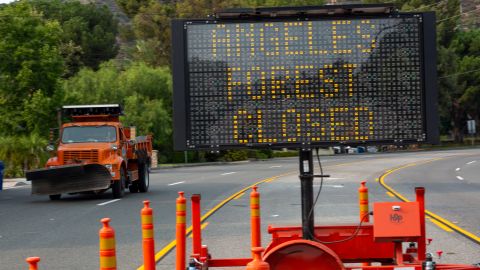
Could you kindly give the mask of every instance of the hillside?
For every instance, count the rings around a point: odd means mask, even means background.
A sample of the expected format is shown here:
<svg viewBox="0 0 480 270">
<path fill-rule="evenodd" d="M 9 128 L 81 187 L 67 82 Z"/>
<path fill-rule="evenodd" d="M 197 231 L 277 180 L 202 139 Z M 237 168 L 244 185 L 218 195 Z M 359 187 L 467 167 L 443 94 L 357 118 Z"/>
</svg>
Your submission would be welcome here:
<svg viewBox="0 0 480 270">
<path fill-rule="evenodd" d="M 117 4 L 115 0 L 79 0 L 80 2 L 85 4 L 88 3 L 94 3 L 98 5 L 106 5 L 117 18 L 120 24 L 129 24 L 130 20 L 122 10 Z"/>
</svg>

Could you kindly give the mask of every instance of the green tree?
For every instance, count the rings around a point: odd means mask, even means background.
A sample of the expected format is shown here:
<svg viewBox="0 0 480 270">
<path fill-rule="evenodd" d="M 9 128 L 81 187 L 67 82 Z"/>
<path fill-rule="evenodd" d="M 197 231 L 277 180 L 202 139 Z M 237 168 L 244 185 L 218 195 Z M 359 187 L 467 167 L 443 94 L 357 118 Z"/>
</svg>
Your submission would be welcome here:
<svg viewBox="0 0 480 270">
<path fill-rule="evenodd" d="M 161 154 L 168 155 L 172 150 L 172 117 L 168 110 L 168 106 L 165 106 L 163 99 L 155 99 L 151 100 L 140 94 L 135 94 L 125 98 L 124 106 L 125 108 L 125 115 L 122 119 L 125 125 L 136 126 L 139 134 L 154 134 L 154 144 Z"/>
<path fill-rule="evenodd" d="M 34 131 L 24 118 L 26 106 L 32 102 L 38 102 L 38 93 L 48 98 L 54 96 L 58 86 L 58 80 L 64 72 L 63 60 L 59 50 L 62 30 L 58 22 L 45 19 L 42 15 L 27 3 L 22 2 L 4 6 L 0 11 L 0 116 L 0 135 L 26 133 Z M 56 115 L 36 115 L 36 123 L 49 122 Z M 54 105 L 48 102 L 42 104 L 46 107 Z"/>
<path fill-rule="evenodd" d="M 45 149 L 47 144 L 46 140 L 37 134 L 33 133 L 27 136 L 4 136 L 0 137 L 0 160 L 5 161 L 6 168 L 4 173 L 6 177 L 19 177 L 23 176 L 25 170 L 42 167 L 48 157 Z"/>
<path fill-rule="evenodd" d="M 58 21 L 62 28 L 62 44 L 60 48 L 65 60 L 67 68 L 65 76 L 68 77 L 76 73 L 80 67 L 85 66 L 95 69 L 97 69 L 100 63 L 116 56 L 118 51 L 116 36 L 118 32 L 118 23 L 106 5 L 99 6 L 92 3 L 86 4 L 82 4 L 78 1 L 66 0 L 68 1 L 56 0 L 28 0 L 29 4 L 42 13 L 45 18 Z"/>
<path fill-rule="evenodd" d="M 171 19 L 176 16 L 174 4 L 163 4 L 155 2 L 150 5 L 141 8 L 139 13 L 135 16 L 133 22 L 135 35 L 137 39 L 134 54 L 135 58 L 155 66 L 169 65 L 170 61 L 171 42 L 170 41 L 171 37 L 170 24 Z"/>
<path fill-rule="evenodd" d="M 151 1 L 149 0 L 116 0 L 116 2 L 123 10 L 128 16 L 132 17 L 138 13 L 141 7 L 147 6 Z"/>
</svg>

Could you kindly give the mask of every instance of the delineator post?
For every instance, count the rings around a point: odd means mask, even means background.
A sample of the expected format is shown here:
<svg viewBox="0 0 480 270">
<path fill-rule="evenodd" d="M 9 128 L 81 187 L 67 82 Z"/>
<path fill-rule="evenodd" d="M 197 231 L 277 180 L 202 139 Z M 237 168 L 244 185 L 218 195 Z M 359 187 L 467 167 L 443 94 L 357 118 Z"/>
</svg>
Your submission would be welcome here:
<svg viewBox="0 0 480 270">
<path fill-rule="evenodd" d="M 176 270 L 185 270 L 186 266 L 186 200 L 184 196 L 184 191 L 178 192 L 179 196 L 176 200 Z"/>
<path fill-rule="evenodd" d="M 250 195 L 251 220 L 251 242 L 252 248 L 259 247 L 261 247 L 261 231 L 260 208 L 260 195 L 258 191 L 257 193 L 257 186 L 253 186 L 252 191 Z"/>
<path fill-rule="evenodd" d="M 103 225 L 99 232 L 100 260 L 100 270 L 117 270 L 116 260 L 115 239 L 115 233 L 113 229 L 109 224 L 111 218 L 104 218 L 100 220 Z"/>
<path fill-rule="evenodd" d="M 262 260 L 261 255 L 261 253 L 265 250 L 261 247 L 253 247 L 252 250 L 253 256 L 253 260 L 247 264 L 246 270 L 270 270 L 270 267 L 268 263 Z"/>
<path fill-rule="evenodd" d="M 362 181 L 360 186 L 358 190 L 359 198 L 359 218 L 360 222 L 364 221 L 365 222 L 369 222 L 369 206 L 368 189 L 366 186 L 366 181 Z M 368 266 L 371 264 L 369 263 L 362 263 L 362 266 Z"/>
<path fill-rule="evenodd" d="M 360 221 L 369 222 L 369 206 L 368 189 L 366 186 L 366 181 L 362 181 L 360 186 L 358 190 L 359 198 L 359 215 Z"/>
<path fill-rule="evenodd" d="M 40 260 L 40 258 L 38 257 L 30 257 L 26 259 L 26 261 L 29 265 L 29 270 L 38 270 L 38 263 Z"/>
<path fill-rule="evenodd" d="M 142 236 L 143 243 L 143 247 L 144 269 L 147 270 L 155 270 L 155 258 L 154 235 L 153 214 L 153 210 L 150 206 L 150 201 L 148 200 L 143 201 L 144 206 L 141 211 Z"/>
</svg>

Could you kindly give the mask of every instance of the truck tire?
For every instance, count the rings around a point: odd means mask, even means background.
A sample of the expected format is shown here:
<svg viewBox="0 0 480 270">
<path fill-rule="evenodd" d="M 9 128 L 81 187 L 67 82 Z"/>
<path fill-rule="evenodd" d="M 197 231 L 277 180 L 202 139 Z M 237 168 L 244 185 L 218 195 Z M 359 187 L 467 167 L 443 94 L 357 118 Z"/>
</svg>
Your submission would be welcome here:
<svg viewBox="0 0 480 270">
<path fill-rule="evenodd" d="M 139 173 L 138 188 L 141 193 L 144 193 L 148 191 L 149 187 L 149 181 L 150 183 L 149 176 L 149 168 L 148 163 L 142 163 L 140 169 L 139 168 Z"/>
<path fill-rule="evenodd" d="M 61 196 L 61 194 L 52 194 L 54 195 L 49 195 L 50 200 L 60 200 Z"/>
<path fill-rule="evenodd" d="M 129 189 L 130 193 L 137 193 L 139 192 L 139 188 L 138 185 L 139 181 L 138 180 L 136 181 L 131 182 L 130 186 L 129 184 Z"/>
<path fill-rule="evenodd" d="M 120 179 L 118 180 L 113 181 L 112 188 L 112 192 L 113 198 L 121 198 L 124 196 L 124 192 L 126 180 L 126 176 L 124 171 L 122 168 L 120 171 Z"/>
</svg>

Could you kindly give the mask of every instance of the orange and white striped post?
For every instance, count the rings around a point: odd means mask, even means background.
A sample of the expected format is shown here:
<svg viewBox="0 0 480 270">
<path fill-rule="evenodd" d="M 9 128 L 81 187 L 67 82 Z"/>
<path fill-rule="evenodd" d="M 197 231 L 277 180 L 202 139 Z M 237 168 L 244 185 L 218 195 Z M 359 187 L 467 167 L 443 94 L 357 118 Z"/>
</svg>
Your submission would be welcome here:
<svg viewBox="0 0 480 270">
<path fill-rule="evenodd" d="M 186 270 L 186 200 L 184 196 L 184 192 L 178 192 L 179 196 L 176 200 L 176 270 Z"/>
<path fill-rule="evenodd" d="M 30 257 L 26 259 L 26 261 L 29 265 L 29 270 L 38 270 L 38 263 L 40 260 L 40 258 L 38 257 Z"/>
<path fill-rule="evenodd" d="M 154 235 L 153 215 L 153 211 L 150 207 L 150 201 L 145 200 L 143 209 L 141 211 L 142 236 L 143 240 L 143 246 L 144 268 L 146 270 L 155 270 L 156 265 L 155 264 L 155 258 Z"/>
<path fill-rule="evenodd" d="M 366 186 L 366 181 L 362 181 L 360 186 L 358 190 L 359 196 L 359 206 L 360 210 L 359 215 L 360 221 L 369 222 L 369 206 L 368 189 Z"/>
<path fill-rule="evenodd" d="M 251 220 L 251 242 L 252 248 L 259 247 L 261 247 L 261 231 L 260 208 L 260 195 L 258 191 L 257 193 L 257 186 L 253 186 L 252 191 L 250 195 Z"/>
<path fill-rule="evenodd" d="M 359 196 L 359 216 L 360 222 L 364 221 L 365 222 L 369 222 L 369 206 L 368 189 L 366 186 L 366 181 L 362 181 L 360 186 L 358 190 Z M 369 263 L 362 263 L 362 266 L 368 266 L 371 264 Z"/>
<path fill-rule="evenodd" d="M 99 232 L 99 236 L 100 240 L 99 239 L 100 251 L 100 270 L 117 270 L 116 262 L 115 239 L 115 233 L 113 229 L 109 224 L 111 218 L 104 218 L 100 220 L 103 225 Z"/>
</svg>

